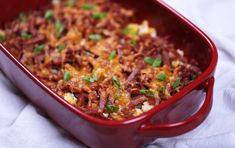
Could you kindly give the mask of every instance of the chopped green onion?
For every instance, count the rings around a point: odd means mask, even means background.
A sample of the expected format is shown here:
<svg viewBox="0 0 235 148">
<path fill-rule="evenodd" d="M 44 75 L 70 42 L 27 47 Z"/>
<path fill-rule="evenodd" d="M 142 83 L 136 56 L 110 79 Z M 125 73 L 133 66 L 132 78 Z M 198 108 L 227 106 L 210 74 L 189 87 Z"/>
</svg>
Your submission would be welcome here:
<svg viewBox="0 0 235 148">
<path fill-rule="evenodd" d="M 137 44 L 137 41 L 136 40 L 132 40 L 131 39 L 130 44 L 135 45 Z"/>
<path fill-rule="evenodd" d="M 63 77 L 65 81 L 67 81 L 71 79 L 71 76 L 69 72 L 65 71 L 64 73 L 64 77 Z"/>
<path fill-rule="evenodd" d="M 161 66 L 162 60 L 159 58 L 157 58 L 157 60 L 156 58 L 152 64 L 152 67 L 157 67 Z"/>
<path fill-rule="evenodd" d="M 129 33 L 133 36 L 138 36 L 138 32 L 134 31 L 132 31 Z"/>
<path fill-rule="evenodd" d="M 6 36 L 4 34 L 0 33 L 0 42 L 2 42 L 6 40 Z"/>
<path fill-rule="evenodd" d="M 21 12 L 19 15 L 19 20 L 22 22 L 26 22 L 27 21 L 27 17 L 26 17 L 25 13 Z"/>
<path fill-rule="evenodd" d="M 87 37 L 92 40 L 98 41 L 102 39 L 102 36 L 99 34 L 92 34 Z"/>
<path fill-rule="evenodd" d="M 93 73 L 92 77 L 88 77 L 88 76 L 83 77 L 83 79 L 82 80 L 87 83 L 93 83 L 97 81 L 98 81 L 98 79 L 97 75 L 96 75 Z"/>
<path fill-rule="evenodd" d="M 198 76 L 197 74 L 194 74 L 191 76 L 191 80 L 195 80 Z"/>
<path fill-rule="evenodd" d="M 97 13 L 93 13 L 92 16 L 95 20 L 96 19 L 100 20 L 106 17 L 107 15 L 107 13 L 101 12 L 95 12 Z"/>
<path fill-rule="evenodd" d="M 125 27 L 127 28 L 124 28 L 122 32 L 125 34 L 128 34 L 129 33 L 131 29 L 129 27 Z"/>
<path fill-rule="evenodd" d="M 21 32 L 21 37 L 25 39 L 29 39 L 32 38 L 32 35 L 26 32 Z"/>
<path fill-rule="evenodd" d="M 95 70 L 93 68 L 92 74 L 92 78 L 94 81 L 98 81 L 98 76 L 96 74 Z"/>
<path fill-rule="evenodd" d="M 180 86 L 180 80 L 179 79 L 175 81 L 172 86 L 173 86 L 174 90 L 175 89 Z"/>
<path fill-rule="evenodd" d="M 155 95 L 153 90 L 150 89 L 149 92 L 150 95 L 153 96 Z"/>
<path fill-rule="evenodd" d="M 156 58 L 146 57 L 144 59 L 145 64 L 146 63 L 152 65 L 152 67 L 157 67 L 161 66 L 162 62 L 163 61 L 159 58 L 154 59 Z"/>
<path fill-rule="evenodd" d="M 116 56 L 116 51 L 112 51 L 109 56 L 108 58 L 109 60 L 113 60 Z"/>
<path fill-rule="evenodd" d="M 146 89 L 141 89 L 140 92 L 141 94 L 146 95 L 147 95 L 147 91 L 148 92 Z"/>
<path fill-rule="evenodd" d="M 96 7 L 96 5 L 92 4 L 85 4 L 81 5 L 81 8 L 88 10 L 90 10 Z"/>
<path fill-rule="evenodd" d="M 66 5 L 66 6 L 70 7 L 74 7 L 76 3 L 76 0 L 67 0 Z"/>
<path fill-rule="evenodd" d="M 95 81 L 99 80 L 98 79 L 97 75 L 93 75 L 93 80 Z"/>
<path fill-rule="evenodd" d="M 121 86 L 119 79 L 115 76 L 112 76 L 112 80 L 114 85 L 116 88 L 120 88 Z"/>
<path fill-rule="evenodd" d="M 44 16 L 45 19 L 48 20 L 52 19 L 54 14 L 53 15 L 53 11 L 52 10 L 48 10 L 48 12 L 47 10 Z"/>
<path fill-rule="evenodd" d="M 35 48 L 34 49 L 34 53 L 39 54 L 42 52 L 45 47 L 45 46 L 46 45 L 42 44 L 40 45 Z"/>
<path fill-rule="evenodd" d="M 141 89 L 139 92 L 143 95 L 148 96 L 146 95 L 154 96 L 154 91 L 150 89 L 151 90 Z"/>
<path fill-rule="evenodd" d="M 157 80 L 161 81 L 165 81 L 166 79 L 166 75 L 164 74 L 160 74 L 157 76 Z"/>
<path fill-rule="evenodd" d="M 66 44 L 60 44 L 57 49 L 58 49 L 59 53 L 60 52 L 64 49 L 66 48 Z"/>
<path fill-rule="evenodd" d="M 60 38 L 64 30 L 64 26 L 61 22 L 60 20 L 57 20 L 55 24 L 56 37 L 59 38 Z"/>
<path fill-rule="evenodd" d="M 85 77 L 84 76 L 82 80 L 85 82 L 90 83 L 90 78 L 86 76 Z"/>
<path fill-rule="evenodd" d="M 119 108 L 118 106 L 108 105 L 105 106 L 105 107 L 107 111 L 111 113 L 115 113 L 118 112 Z"/>
<path fill-rule="evenodd" d="M 127 35 L 128 34 L 132 35 L 133 36 L 138 36 L 138 32 L 136 31 L 135 31 L 128 26 L 125 28 L 124 28 L 122 32 Z"/>
<path fill-rule="evenodd" d="M 148 64 L 152 65 L 155 60 L 154 58 L 149 57 L 145 57 L 144 60 L 145 63 Z"/>
<path fill-rule="evenodd" d="M 85 78 L 84 76 L 82 80 L 85 82 L 90 83 L 91 83 L 94 81 L 92 80 L 87 76 L 85 76 Z"/>
</svg>

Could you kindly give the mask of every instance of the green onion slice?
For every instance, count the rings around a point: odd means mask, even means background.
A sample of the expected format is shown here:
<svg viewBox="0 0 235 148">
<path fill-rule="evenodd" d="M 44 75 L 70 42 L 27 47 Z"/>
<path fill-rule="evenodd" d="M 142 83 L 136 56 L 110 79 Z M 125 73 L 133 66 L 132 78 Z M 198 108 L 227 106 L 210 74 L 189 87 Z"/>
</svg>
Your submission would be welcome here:
<svg viewBox="0 0 235 148">
<path fill-rule="evenodd" d="M 61 22 L 60 20 L 57 20 L 55 24 L 56 37 L 59 38 L 60 38 L 64 30 L 64 26 Z"/>
<path fill-rule="evenodd" d="M 107 111 L 111 113 L 114 113 L 118 112 L 119 108 L 118 106 L 110 105 L 106 105 L 105 107 Z"/>
<path fill-rule="evenodd" d="M 96 7 L 96 5 L 92 4 L 85 4 L 81 5 L 81 8 L 88 10 L 90 10 Z"/>
<path fill-rule="evenodd" d="M 96 19 L 100 20 L 106 17 L 107 15 L 107 13 L 103 12 L 95 12 L 97 13 L 93 13 L 92 16 L 95 20 Z"/>
<path fill-rule="evenodd" d="M 161 81 L 165 81 L 167 77 L 166 76 L 165 74 L 160 74 L 157 76 L 157 80 Z"/>
<path fill-rule="evenodd" d="M 109 56 L 108 58 L 109 60 L 113 60 L 116 56 L 116 51 L 112 51 Z"/>
<path fill-rule="evenodd" d="M 112 80 L 114 85 L 116 88 L 120 88 L 121 86 L 119 79 L 115 76 L 112 76 Z"/>
<path fill-rule="evenodd" d="M 32 37 L 32 35 L 28 33 L 23 31 L 22 33 L 21 31 L 21 37 L 25 39 L 31 39 Z"/>
<path fill-rule="evenodd" d="M 65 81 L 69 81 L 71 78 L 71 76 L 69 72 L 65 71 L 64 73 L 64 77 L 63 77 Z"/>
<path fill-rule="evenodd" d="M 34 47 L 34 53 L 39 54 L 42 52 L 45 47 L 45 45 L 44 44 L 40 44 L 42 45 L 38 45 L 35 49 Z"/>
<path fill-rule="evenodd" d="M 87 37 L 91 40 L 93 40 L 98 41 L 102 39 L 102 36 L 99 34 L 92 34 Z"/>
<path fill-rule="evenodd" d="M 174 90 L 175 89 L 180 86 L 180 80 L 179 79 L 175 81 L 172 86 L 173 86 Z"/>
<path fill-rule="evenodd" d="M 162 63 L 162 60 L 160 58 L 156 58 L 152 64 L 152 67 L 160 67 Z"/>
<path fill-rule="evenodd" d="M 44 16 L 45 19 L 48 20 L 52 19 L 54 14 L 53 15 L 53 11 L 51 10 L 47 10 Z"/>
</svg>

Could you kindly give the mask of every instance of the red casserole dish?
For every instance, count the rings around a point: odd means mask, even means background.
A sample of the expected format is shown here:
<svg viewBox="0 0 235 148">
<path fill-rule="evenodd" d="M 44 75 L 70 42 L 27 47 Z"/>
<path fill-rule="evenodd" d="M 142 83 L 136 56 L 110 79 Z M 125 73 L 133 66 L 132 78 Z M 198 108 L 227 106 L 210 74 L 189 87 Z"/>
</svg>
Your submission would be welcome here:
<svg viewBox="0 0 235 148">
<path fill-rule="evenodd" d="M 39 80 L 12 55 L 1 43 L 0 46 L 0 68 L 11 81 L 25 94 L 31 99 L 34 104 L 38 106 L 52 118 L 56 122 L 62 127 L 82 142 L 91 147 L 136 147 L 152 141 L 157 138 L 176 136 L 189 131 L 197 127 L 208 115 L 212 107 L 212 103 L 214 78 L 213 76 L 218 58 L 216 48 L 212 41 L 201 31 L 195 26 L 171 8 L 161 1 L 147 0 L 148 1 L 138 0 L 131 0 L 127 1 L 115 0 L 117 2 L 128 8 L 135 8 L 139 20 L 147 19 L 158 31 L 158 36 L 170 35 L 170 40 L 179 48 L 184 49 L 186 57 L 196 59 L 199 63 L 202 73 L 198 78 L 168 100 L 151 110 L 145 113 L 140 116 L 122 121 L 108 121 L 93 117 L 84 113 L 71 105 L 59 96 Z M 12 0 L 0 1 L 0 8 L 2 12 L 0 15 L 0 21 L 1 23 L 12 18 L 20 12 L 35 8 L 48 2 L 47 0 L 40 0 L 34 1 L 26 0 L 22 1 Z"/>
</svg>

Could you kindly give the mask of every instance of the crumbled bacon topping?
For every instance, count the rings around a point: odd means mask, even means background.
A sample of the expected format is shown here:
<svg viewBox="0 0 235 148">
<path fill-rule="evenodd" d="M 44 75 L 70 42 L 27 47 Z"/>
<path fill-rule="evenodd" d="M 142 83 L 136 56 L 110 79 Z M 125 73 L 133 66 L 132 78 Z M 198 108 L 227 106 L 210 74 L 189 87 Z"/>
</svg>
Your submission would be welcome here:
<svg viewBox="0 0 235 148">
<path fill-rule="evenodd" d="M 2 43 L 10 49 L 27 68 L 41 80 L 60 95 L 68 102 L 84 112 L 93 116 L 109 120 L 122 120 L 137 116 L 151 109 L 181 90 L 185 86 L 195 79 L 201 72 L 196 61 L 188 59 L 184 56 L 184 52 L 176 47 L 164 37 L 157 36 L 157 30 L 150 26 L 149 22 L 145 20 L 141 23 L 136 23 L 134 10 L 127 9 L 116 3 L 111 2 L 108 0 L 93 0 L 69 1 L 64 0 L 27 13 L 21 13 L 18 18 L 4 24 L 3 28 L 0 29 L 0 38 Z"/>
</svg>

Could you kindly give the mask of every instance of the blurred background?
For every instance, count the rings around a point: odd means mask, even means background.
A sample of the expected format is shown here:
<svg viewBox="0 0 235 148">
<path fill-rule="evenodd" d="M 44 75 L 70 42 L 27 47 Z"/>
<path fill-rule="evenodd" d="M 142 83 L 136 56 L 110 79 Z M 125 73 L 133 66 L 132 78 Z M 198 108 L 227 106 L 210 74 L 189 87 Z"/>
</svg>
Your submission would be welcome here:
<svg viewBox="0 0 235 148">
<path fill-rule="evenodd" d="M 151 148 L 170 148 L 174 147 L 179 148 L 235 148 L 235 74 L 235 0 L 164 0 L 167 3 L 195 24 L 213 39 L 219 51 L 219 60 L 215 76 L 216 80 L 214 91 L 214 102 L 212 110 L 209 116 L 203 124 L 189 133 L 173 138 L 166 138 L 158 139 L 153 143 L 145 146 Z M 16 148 L 20 147 L 29 148 L 35 148 L 39 147 L 47 148 L 51 147 L 62 148 L 68 148 L 83 147 L 79 142 L 71 137 L 64 131 L 58 127 L 44 116 L 16 89 L 12 85 L 0 71 L 0 147 L 7 148 Z"/>
</svg>

